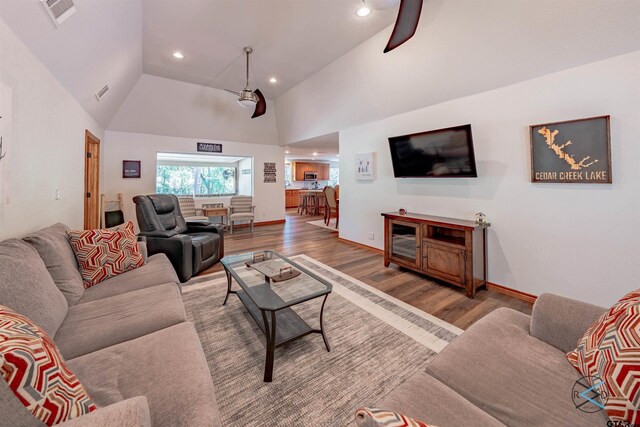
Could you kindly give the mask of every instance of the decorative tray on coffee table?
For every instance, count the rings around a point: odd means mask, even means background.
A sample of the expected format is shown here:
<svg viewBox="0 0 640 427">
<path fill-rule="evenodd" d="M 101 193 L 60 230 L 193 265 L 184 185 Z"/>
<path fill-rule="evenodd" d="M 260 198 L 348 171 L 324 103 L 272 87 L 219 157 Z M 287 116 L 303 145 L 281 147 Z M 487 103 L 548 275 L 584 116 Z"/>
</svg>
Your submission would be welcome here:
<svg viewBox="0 0 640 427">
<path fill-rule="evenodd" d="M 302 273 L 295 269 L 290 265 L 283 266 L 282 263 L 277 260 L 270 260 L 266 258 L 264 253 L 254 254 L 252 260 L 245 262 L 246 266 L 254 269 L 265 275 L 265 278 L 275 283 L 291 279 L 298 276 Z"/>
</svg>

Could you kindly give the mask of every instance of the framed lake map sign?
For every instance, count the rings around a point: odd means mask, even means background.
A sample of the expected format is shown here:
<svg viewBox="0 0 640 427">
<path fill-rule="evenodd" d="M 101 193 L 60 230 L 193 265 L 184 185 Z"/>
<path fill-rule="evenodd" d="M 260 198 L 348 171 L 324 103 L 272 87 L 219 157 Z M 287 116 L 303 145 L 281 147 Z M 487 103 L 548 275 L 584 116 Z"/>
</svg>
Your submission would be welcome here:
<svg viewBox="0 0 640 427">
<path fill-rule="evenodd" d="M 530 126 L 531 160 L 531 182 L 568 183 L 612 183 L 611 170 L 610 137 L 610 116 L 603 116 L 537 125 Z"/>
</svg>

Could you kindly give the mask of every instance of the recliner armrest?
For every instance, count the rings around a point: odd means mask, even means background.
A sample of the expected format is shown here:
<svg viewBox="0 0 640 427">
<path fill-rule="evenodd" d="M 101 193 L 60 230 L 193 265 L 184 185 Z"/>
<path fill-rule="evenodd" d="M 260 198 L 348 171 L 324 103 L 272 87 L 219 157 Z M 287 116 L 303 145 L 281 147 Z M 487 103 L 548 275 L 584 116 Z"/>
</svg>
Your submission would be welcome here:
<svg viewBox="0 0 640 427">
<path fill-rule="evenodd" d="M 575 349 L 578 341 L 595 320 L 605 312 L 605 308 L 552 294 L 545 293 L 539 296 L 534 304 L 530 326 L 530 335 L 541 340 L 562 351 L 567 352 Z"/>
<path fill-rule="evenodd" d="M 179 234 L 176 231 L 172 230 L 155 230 L 153 231 L 141 231 L 139 234 L 140 236 L 149 237 L 170 238 Z"/>
<path fill-rule="evenodd" d="M 187 222 L 187 233 L 204 232 L 210 232 L 220 234 L 222 237 L 224 230 L 224 225 L 220 224 L 208 223 L 203 222 L 199 223 L 195 222 Z"/>
<path fill-rule="evenodd" d="M 60 424 L 61 427 L 109 427 L 113 426 L 126 427 L 151 427 L 151 418 L 147 398 L 144 396 L 136 396 L 101 408 L 88 414 L 70 420 Z"/>
<path fill-rule="evenodd" d="M 176 234 L 168 238 L 147 236 L 147 244 L 149 256 L 158 253 L 163 253 L 168 257 L 178 276 L 180 282 L 186 282 L 193 275 L 193 257 L 192 250 L 193 244 L 190 236 L 183 234 Z"/>
</svg>

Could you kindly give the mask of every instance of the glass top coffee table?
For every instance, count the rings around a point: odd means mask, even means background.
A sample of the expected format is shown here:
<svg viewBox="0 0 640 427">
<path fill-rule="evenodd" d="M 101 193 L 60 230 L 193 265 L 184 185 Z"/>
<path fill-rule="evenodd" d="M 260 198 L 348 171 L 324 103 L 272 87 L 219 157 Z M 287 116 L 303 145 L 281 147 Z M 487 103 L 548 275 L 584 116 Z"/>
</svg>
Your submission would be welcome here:
<svg viewBox="0 0 640 427">
<path fill-rule="evenodd" d="M 227 277 L 228 287 L 223 305 L 225 305 L 230 294 L 236 294 L 254 319 L 266 337 L 266 356 L 264 382 L 272 382 L 275 347 L 286 343 L 311 333 L 318 333 L 322 335 L 327 351 L 331 350 L 323 328 L 323 310 L 328 296 L 332 289 L 332 285 L 312 272 L 272 250 L 267 250 L 236 255 L 226 256 L 221 261 Z M 322 296 L 323 300 L 320 310 L 320 329 L 315 329 L 309 325 L 290 307 Z M 281 276 L 266 275 L 265 270 L 287 276 L 296 271 L 301 272 L 298 276 L 280 281 Z M 232 277 L 239 285 L 242 290 L 232 291 Z M 246 264 L 256 262 L 252 268 Z"/>
</svg>

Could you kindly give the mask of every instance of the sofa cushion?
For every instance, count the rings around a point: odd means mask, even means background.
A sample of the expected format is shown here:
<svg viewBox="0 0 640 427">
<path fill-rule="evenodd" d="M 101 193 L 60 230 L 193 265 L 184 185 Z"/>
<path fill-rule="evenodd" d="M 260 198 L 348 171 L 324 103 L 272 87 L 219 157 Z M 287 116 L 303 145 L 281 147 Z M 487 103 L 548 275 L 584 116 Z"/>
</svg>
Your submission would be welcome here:
<svg viewBox="0 0 640 427">
<path fill-rule="evenodd" d="M 85 288 L 89 288 L 109 278 L 144 265 L 144 259 L 138 247 L 136 238 L 133 229 L 133 223 L 130 221 L 118 229 L 67 230 L 71 246 L 76 256 Z"/>
<path fill-rule="evenodd" d="M 38 419 L 49 426 L 57 424 L 88 413 L 97 409 L 93 402 L 82 385 L 66 365 L 56 346 L 46 332 L 26 317 L 0 305 L 0 377 L 6 382 L 16 398 Z"/>
<path fill-rule="evenodd" d="M 65 225 L 59 223 L 31 234 L 23 239 L 34 247 L 43 261 L 49 273 L 52 277 L 56 285 L 62 292 L 70 306 L 76 303 L 84 293 L 84 288 L 82 278 L 79 271 L 77 262 L 66 233 L 69 228 Z"/>
<path fill-rule="evenodd" d="M 567 361 L 563 352 L 529 335 L 530 316 L 505 308 L 500 308 L 477 322 L 444 349 L 426 369 L 429 373 L 473 404 L 507 425 L 552 425 L 556 426 L 603 425 L 609 420 L 604 412 L 586 413 L 576 409 L 571 397 L 571 390 L 580 376 Z"/>
<path fill-rule="evenodd" d="M 165 254 L 156 254 L 148 258 L 147 264 L 109 279 L 97 285 L 87 289 L 78 303 L 84 303 L 101 299 L 135 290 L 146 288 L 168 283 L 179 283 L 175 270 Z"/>
<path fill-rule="evenodd" d="M 134 291 L 87 303 L 79 304 L 70 308 L 67 316 L 58 331 L 54 339 L 65 358 L 69 359 L 148 334 L 187 320 L 179 289 L 175 284 L 167 284 Z"/>
<path fill-rule="evenodd" d="M 427 423 L 443 427 L 448 426 L 481 426 L 492 427 L 505 426 L 503 424 L 482 410 L 436 379 L 423 372 L 418 372 L 396 388 L 380 402 L 376 403 L 377 407 L 404 414 Z"/>
<path fill-rule="evenodd" d="M 29 318 L 51 336 L 53 336 L 66 316 L 68 304 L 63 294 L 56 286 L 43 261 L 33 247 L 23 241 L 15 239 L 11 239 L 0 242 L 0 305 L 4 305 Z"/>
<path fill-rule="evenodd" d="M 181 323 L 148 335 L 94 352 L 68 361 L 70 367 L 76 374 L 99 406 L 106 406 L 134 396 L 147 396 L 153 426 L 221 426 L 212 379 L 199 339 L 191 323 Z"/>
<path fill-rule="evenodd" d="M 640 289 L 627 294 L 591 325 L 584 335 L 578 342 L 576 350 L 567 353 L 567 359 L 583 376 L 587 377 L 591 386 L 606 390 L 607 397 L 604 407 L 610 418 L 623 424 L 640 425 Z"/>
<path fill-rule="evenodd" d="M 59 427 L 151 427 L 151 422 L 148 404 L 145 396 L 139 396 L 121 401 L 105 407 L 79 418 L 76 418 L 61 424 Z"/>
</svg>

